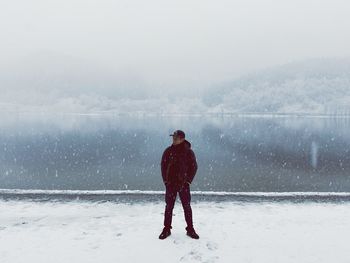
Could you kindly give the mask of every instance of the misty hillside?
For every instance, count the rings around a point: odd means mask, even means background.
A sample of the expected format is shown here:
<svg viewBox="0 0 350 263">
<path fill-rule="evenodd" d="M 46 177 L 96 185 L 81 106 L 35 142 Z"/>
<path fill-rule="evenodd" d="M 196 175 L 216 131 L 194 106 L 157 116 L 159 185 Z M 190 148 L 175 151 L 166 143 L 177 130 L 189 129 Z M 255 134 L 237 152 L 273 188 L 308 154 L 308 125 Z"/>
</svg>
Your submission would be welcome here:
<svg viewBox="0 0 350 263">
<path fill-rule="evenodd" d="M 0 110 L 22 111 L 67 112 L 89 113 L 109 111 L 119 113 L 222 113 L 251 113 L 303 113 L 326 114 L 350 114 L 350 59 L 312 59 L 279 66 L 251 73 L 229 82 L 216 85 L 194 97 L 169 88 L 166 84 L 162 86 L 153 85 L 131 72 L 119 72 L 90 61 L 85 61 L 59 54 L 41 53 L 1 68 L 0 73 L 0 90 L 2 94 L 0 101 Z"/>
<path fill-rule="evenodd" d="M 0 76 L 1 90 L 11 94 L 16 92 L 20 96 L 20 92 L 24 93 L 29 91 L 46 95 L 45 98 L 50 100 L 50 95 L 54 95 L 54 98 L 73 97 L 90 94 L 105 96 L 112 99 L 129 98 L 137 99 L 146 97 L 151 90 L 141 78 L 132 72 L 114 70 L 97 61 L 85 59 L 55 52 L 46 52 L 40 51 L 31 54 L 15 61 L 9 61 L 4 65 L 0 65 Z M 28 99 L 26 102 L 31 103 Z"/>
<path fill-rule="evenodd" d="M 272 68 L 253 73 L 228 83 L 223 84 L 213 89 L 204 96 L 203 100 L 207 106 L 226 112 L 260 112 L 299 113 L 332 114 L 337 113 L 339 114 L 350 113 L 350 59 L 313 59 L 300 62 L 287 64 L 282 66 Z"/>
</svg>

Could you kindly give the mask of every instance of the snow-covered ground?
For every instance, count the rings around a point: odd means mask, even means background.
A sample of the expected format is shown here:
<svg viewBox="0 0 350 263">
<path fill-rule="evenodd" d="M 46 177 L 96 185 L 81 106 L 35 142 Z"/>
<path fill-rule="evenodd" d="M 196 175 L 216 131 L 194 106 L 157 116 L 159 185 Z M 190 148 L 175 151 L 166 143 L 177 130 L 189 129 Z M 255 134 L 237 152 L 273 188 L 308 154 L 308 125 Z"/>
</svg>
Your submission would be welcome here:
<svg viewBox="0 0 350 263">
<path fill-rule="evenodd" d="M 185 224 L 181 202 L 177 200 L 174 210 L 172 235 L 164 240 L 159 240 L 158 236 L 162 230 L 164 206 L 164 202 L 140 202 L 132 203 L 69 201 L 52 201 L 40 202 L 28 200 L 0 200 L 0 263 L 31 262 L 85 262 L 248 262 L 350 262 L 349 242 L 350 228 L 350 203 L 345 202 L 337 203 L 302 202 L 298 203 L 288 202 L 240 202 L 236 201 L 220 202 L 209 202 L 205 201 L 192 203 L 194 225 L 201 239 L 195 240 L 185 235 Z"/>
</svg>

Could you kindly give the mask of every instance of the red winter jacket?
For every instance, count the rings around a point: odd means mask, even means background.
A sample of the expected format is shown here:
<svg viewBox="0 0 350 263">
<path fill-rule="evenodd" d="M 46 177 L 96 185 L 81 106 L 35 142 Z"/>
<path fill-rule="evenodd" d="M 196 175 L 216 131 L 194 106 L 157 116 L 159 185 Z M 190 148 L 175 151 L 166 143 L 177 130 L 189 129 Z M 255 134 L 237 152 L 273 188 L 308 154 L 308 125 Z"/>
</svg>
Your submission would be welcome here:
<svg viewBox="0 0 350 263">
<path fill-rule="evenodd" d="M 191 143 L 186 140 L 178 145 L 172 145 L 166 148 L 162 155 L 161 164 L 161 171 L 164 184 L 168 183 L 172 185 L 183 186 L 186 182 L 191 183 L 195 175 L 198 168 L 195 155 L 191 147 Z"/>
</svg>

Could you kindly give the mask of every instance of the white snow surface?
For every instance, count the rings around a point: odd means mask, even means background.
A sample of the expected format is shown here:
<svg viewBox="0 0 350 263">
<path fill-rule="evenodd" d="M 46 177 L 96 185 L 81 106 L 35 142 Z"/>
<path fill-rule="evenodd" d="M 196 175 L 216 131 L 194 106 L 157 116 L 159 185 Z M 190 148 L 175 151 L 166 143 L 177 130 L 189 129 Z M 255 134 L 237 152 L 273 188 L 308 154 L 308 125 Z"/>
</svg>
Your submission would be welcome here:
<svg viewBox="0 0 350 263">
<path fill-rule="evenodd" d="M 165 204 L 161 202 L 143 202 L 131 203 L 72 201 L 66 202 L 50 201 L 40 202 L 28 200 L 0 200 L 0 263 L 31 262 L 85 262 L 222 262 L 350 262 L 350 252 L 347 241 L 350 233 L 350 203 L 282 202 L 192 202 L 194 226 L 201 239 L 195 240 L 185 235 L 185 223 L 181 202 L 177 199 L 174 210 L 172 235 L 164 240 L 157 239 L 163 227 L 163 216 Z"/>
</svg>

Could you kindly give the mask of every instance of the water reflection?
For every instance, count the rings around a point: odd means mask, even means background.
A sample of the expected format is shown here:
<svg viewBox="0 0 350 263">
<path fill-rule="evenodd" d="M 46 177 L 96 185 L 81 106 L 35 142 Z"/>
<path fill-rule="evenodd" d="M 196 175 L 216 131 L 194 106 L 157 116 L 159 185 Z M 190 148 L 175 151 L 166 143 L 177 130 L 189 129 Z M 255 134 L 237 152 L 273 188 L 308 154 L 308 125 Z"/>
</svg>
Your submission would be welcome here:
<svg viewBox="0 0 350 263">
<path fill-rule="evenodd" d="M 350 136 L 348 132 L 350 124 L 348 119 L 296 117 L 271 118 L 251 117 L 192 117 L 188 116 L 168 117 L 137 117 L 102 115 L 90 116 L 65 115 L 10 114 L 1 117 L 0 132 L 0 188 L 47 189 L 120 189 L 163 190 L 159 164 L 162 152 L 171 142 L 170 133 L 176 129 L 184 129 L 196 155 L 199 167 L 198 172 L 192 185 L 192 190 L 233 191 L 350 191 L 349 171 L 350 171 L 349 152 Z"/>
</svg>

